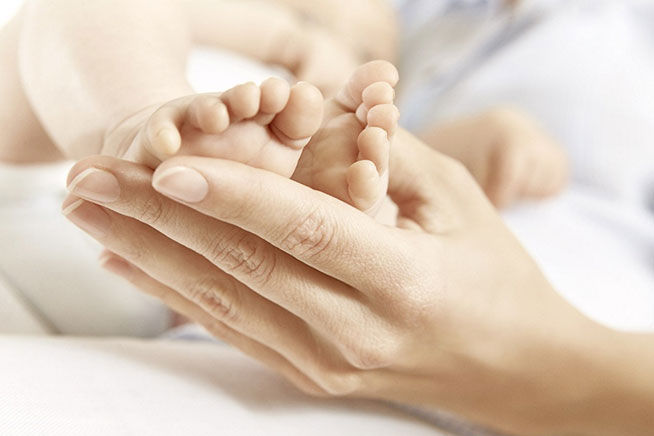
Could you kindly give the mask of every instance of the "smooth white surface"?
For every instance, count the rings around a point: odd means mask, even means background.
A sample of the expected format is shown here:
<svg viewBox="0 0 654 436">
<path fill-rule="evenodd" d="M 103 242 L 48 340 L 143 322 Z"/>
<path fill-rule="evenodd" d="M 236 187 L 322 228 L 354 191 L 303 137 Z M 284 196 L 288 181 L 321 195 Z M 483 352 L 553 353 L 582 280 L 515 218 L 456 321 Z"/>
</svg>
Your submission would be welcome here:
<svg viewBox="0 0 654 436">
<path fill-rule="evenodd" d="M 270 371 L 232 349 L 213 343 L 160 342 L 128 340 L 84 340 L 41 338 L 0 338 L 0 432 L 3 436 L 46 435 L 82 436 L 149 435 L 237 435 L 296 436 L 347 435 L 393 436 L 400 435 L 424 436 L 444 435 L 434 428 L 388 405 L 365 401 L 320 400 L 305 396 Z"/>
<path fill-rule="evenodd" d="M 0 27 L 2 27 L 5 23 L 11 19 L 11 18 L 17 11 L 23 2 L 22 0 L 2 0 L 0 3 Z"/>
<path fill-rule="evenodd" d="M 160 302 L 135 290 L 130 284 L 102 269 L 97 261 L 102 247 L 63 217 L 60 211 L 61 204 L 66 195 L 65 182 L 70 163 L 58 164 L 20 167 L 0 164 L 0 268 L 0 279 L 5 285 L 6 294 L 20 297 L 18 301 L 26 303 L 25 311 L 31 314 L 37 323 L 44 326 L 52 333 L 87 335 L 123 335 L 150 336 L 159 334 L 168 327 L 170 319 L 169 312 Z M 17 328 L 11 318 L 0 318 L 0 333 L 16 332 Z"/>
</svg>

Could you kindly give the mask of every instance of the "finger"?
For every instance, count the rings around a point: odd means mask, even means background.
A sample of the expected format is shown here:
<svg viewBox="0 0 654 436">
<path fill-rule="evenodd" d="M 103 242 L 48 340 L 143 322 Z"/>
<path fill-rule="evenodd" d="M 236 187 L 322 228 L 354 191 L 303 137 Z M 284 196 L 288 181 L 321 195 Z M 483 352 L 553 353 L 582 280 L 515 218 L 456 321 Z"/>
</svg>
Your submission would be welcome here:
<svg viewBox="0 0 654 436">
<path fill-rule="evenodd" d="M 214 336 L 234 346 L 247 355 L 263 363 L 285 377 L 301 390 L 311 395 L 324 395 L 325 391 L 317 385 L 279 353 L 267 346 L 235 330 L 212 316 L 201 307 L 186 298 L 171 288 L 154 279 L 133 264 L 113 253 L 107 251 L 101 258 L 101 263 L 104 268 L 128 281 L 140 290 L 159 299 L 165 304 L 174 310 L 201 325 Z"/>
<path fill-rule="evenodd" d="M 503 208 L 513 203 L 523 188 L 528 175 L 526 170 L 527 166 L 527 157 L 521 147 L 498 147 L 494 154 L 491 156 L 489 180 L 487 188 L 487 194 L 492 203 L 498 208 Z"/>
<path fill-rule="evenodd" d="M 304 321 L 257 294 L 233 278 L 209 264 L 205 258 L 172 241 L 145 224 L 82 200 L 80 204 L 69 208 L 67 215 L 72 222 L 77 224 L 109 249 L 137 266 L 147 275 L 177 292 L 186 299 L 200 307 L 217 321 L 242 334 L 268 345 L 322 386 L 332 389 L 329 377 L 334 371 L 342 371 L 346 369 L 344 361 L 333 346 L 313 334 Z M 73 205 L 80 201 L 72 197 L 69 204 Z M 97 233 L 100 227 L 104 227 L 102 233 Z M 318 355 L 315 350 L 323 350 Z M 93 228 L 88 227 L 89 221 Z"/>
<path fill-rule="evenodd" d="M 336 279 L 326 276 L 271 245 L 259 237 L 233 225 L 219 221 L 160 195 L 152 187 L 150 182 L 152 171 L 144 166 L 104 156 L 86 159 L 72 168 L 69 178 L 69 189 L 76 195 L 98 203 L 122 215 L 131 217 L 148 225 L 144 232 L 151 228 L 197 253 L 259 294 L 308 322 L 314 328 L 326 336 L 347 342 L 349 333 L 343 326 L 350 324 L 352 312 L 361 315 L 364 296 L 356 290 Z M 161 253 L 166 253 L 167 249 L 162 242 Z M 161 264 L 156 262 L 151 268 L 161 268 Z M 144 235 L 135 231 L 140 241 Z M 340 311 L 334 311 L 333 307 L 340 307 Z"/>
<path fill-rule="evenodd" d="M 379 281 L 361 273 L 361 265 L 375 265 L 378 275 L 390 270 L 397 272 L 406 264 L 407 253 L 396 233 L 378 224 L 364 214 L 332 197 L 272 173 L 229 161 L 192 157 L 180 157 L 169 160 L 159 167 L 153 176 L 153 186 L 160 192 L 205 214 L 237 226 L 255 234 L 301 261 L 364 292 L 376 288 Z"/>
</svg>

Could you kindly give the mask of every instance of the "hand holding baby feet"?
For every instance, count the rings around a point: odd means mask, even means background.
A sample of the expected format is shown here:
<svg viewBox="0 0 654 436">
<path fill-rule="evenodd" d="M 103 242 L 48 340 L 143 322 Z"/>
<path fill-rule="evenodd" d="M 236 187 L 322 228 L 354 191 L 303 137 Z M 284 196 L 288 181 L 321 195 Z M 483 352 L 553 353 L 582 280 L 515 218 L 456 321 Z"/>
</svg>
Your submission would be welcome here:
<svg viewBox="0 0 654 436">
<path fill-rule="evenodd" d="M 272 78 L 263 82 L 260 86 L 250 83 L 239 85 L 222 93 L 192 95 L 173 100 L 158 107 L 147 108 L 119 124 L 107 134 L 104 142 L 103 153 L 145 164 L 153 168 L 171 155 L 194 155 L 233 160 L 281 174 L 288 177 L 292 174 L 304 147 L 319 127 L 322 119 L 323 101 L 320 91 L 312 85 L 302 82 L 291 87 L 282 79 Z"/>
<path fill-rule="evenodd" d="M 398 73 L 393 65 L 384 61 L 373 61 L 358 68 L 335 98 L 328 100 L 325 104 L 325 117 L 321 128 L 313 137 L 303 152 L 293 177 L 297 181 L 338 198 L 373 216 L 386 197 L 391 139 L 397 127 L 399 112 L 393 104 L 395 86 L 398 80 Z"/>
</svg>

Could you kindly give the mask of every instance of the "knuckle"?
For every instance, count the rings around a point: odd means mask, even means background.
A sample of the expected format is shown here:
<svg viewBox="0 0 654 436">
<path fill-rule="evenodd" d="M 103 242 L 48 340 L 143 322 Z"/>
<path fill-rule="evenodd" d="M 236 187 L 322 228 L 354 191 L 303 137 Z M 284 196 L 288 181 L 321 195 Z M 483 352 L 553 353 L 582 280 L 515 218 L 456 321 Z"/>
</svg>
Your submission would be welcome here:
<svg viewBox="0 0 654 436">
<path fill-rule="evenodd" d="M 276 263 L 275 257 L 273 252 L 267 249 L 265 242 L 252 234 L 243 233 L 229 238 L 218 237 L 211 242 L 208 250 L 209 254 L 209 259 L 215 264 L 228 273 L 247 278 L 248 283 L 260 285 L 265 285 L 270 283 Z"/>
<path fill-rule="evenodd" d="M 222 281 L 212 277 L 204 277 L 196 280 L 188 286 L 187 292 L 190 299 L 208 312 L 212 316 L 222 323 L 234 324 L 239 318 L 237 309 L 236 298 L 238 294 L 233 287 L 229 285 L 230 281 Z"/>
<path fill-rule="evenodd" d="M 290 230 L 282 240 L 280 246 L 282 249 L 294 255 L 299 255 L 305 257 L 315 257 L 328 250 L 333 245 L 335 234 L 335 226 L 322 209 L 316 208 L 289 226 Z"/>
<path fill-rule="evenodd" d="M 350 343 L 346 352 L 346 360 L 356 368 L 362 370 L 370 370 L 383 368 L 391 366 L 396 360 L 397 356 L 397 346 L 395 340 L 389 336 L 383 338 L 379 337 L 364 341 L 358 340 Z"/>
<path fill-rule="evenodd" d="M 157 196 L 152 196 L 143 201 L 138 204 L 134 218 L 138 220 L 154 227 L 164 224 L 168 221 L 169 215 L 161 199 Z"/>
<path fill-rule="evenodd" d="M 384 307 L 392 307 L 392 325 L 387 326 L 384 338 L 388 338 L 391 342 L 399 338 L 401 331 L 397 328 L 408 327 L 415 327 L 422 324 L 425 318 L 435 312 L 440 301 L 437 296 L 441 292 L 434 292 L 434 289 L 440 290 L 447 286 L 443 279 L 432 280 L 429 284 L 425 284 L 425 277 L 434 276 L 433 272 L 442 270 L 442 264 L 439 255 L 433 255 L 429 268 L 431 272 L 426 272 L 424 268 L 416 267 L 412 265 L 405 268 L 403 273 L 395 283 L 386 288 L 383 300 Z"/>
</svg>

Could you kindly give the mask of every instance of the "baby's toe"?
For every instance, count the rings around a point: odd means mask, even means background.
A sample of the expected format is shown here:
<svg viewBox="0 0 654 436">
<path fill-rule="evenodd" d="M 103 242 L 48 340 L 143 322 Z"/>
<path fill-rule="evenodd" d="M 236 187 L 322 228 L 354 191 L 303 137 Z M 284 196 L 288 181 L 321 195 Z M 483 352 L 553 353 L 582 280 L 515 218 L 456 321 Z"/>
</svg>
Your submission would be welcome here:
<svg viewBox="0 0 654 436">
<path fill-rule="evenodd" d="M 369 127 L 378 127 L 386 131 L 389 137 L 393 136 L 397 127 L 400 114 L 398 109 L 392 104 L 381 104 L 371 108 L 367 113 L 367 123 Z"/>
<path fill-rule="evenodd" d="M 385 130 L 378 127 L 367 127 L 360 134 L 357 141 L 359 152 L 359 160 L 364 160 L 371 161 L 375 166 L 379 174 L 383 174 L 388 170 L 390 151 L 390 141 Z"/>
<path fill-rule="evenodd" d="M 283 110 L 277 114 L 271 124 L 271 128 L 281 141 L 289 146 L 299 148 L 303 147 L 316 132 L 320 126 L 322 121 L 323 107 L 323 97 L 319 90 L 314 86 L 305 82 L 299 82 L 291 88 L 287 103 Z"/>
<path fill-rule="evenodd" d="M 358 107 L 355 113 L 357 117 L 362 124 L 366 124 L 367 120 L 368 111 L 372 108 L 378 105 L 393 104 L 395 93 L 394 88 L 389 83 L 383 82 L 376 82 L 367 87 L 362 94 L 362 102 Z"/>
<path fill-rule="evenodd" d="M 282 111 L 287 104 L 290 96 L 290 87 L 287 81 L 279 78 L 272 77 L 264 81 L 260 86 L 261 92 L 260 112 L 267 114 L 276 114 Z"/>
<path fill-rule="evenodd" d="M 369 86 L 378 82 L 384 82 L 388 84 L 392 87 L 396 85 L 399 79 L 399 74 L 396 68 L 390 63 L 386 61 L 376 60 L 365 64 L 359 67 L 352 75 L 346 84 L 338 94 L 337 100 L 351 111 L 355 111 L 363 101 L 363 93 Z"/>
<path fill-rule="evenodd" d="M 148 120 L 145 127 L 145 148 L 151 153 L 159 159 L 164 159 L 169 156 L 174 154 L 181 148 L 181 137 L 179 130 L 185 119 L 187 114 L 188 104 L 184 99 L 179 99 L 168 103 L 155 111 Z"/>
<path fill-rule="evenodd" d="M 225 131 L 229 126 L 230 120 L 228 111 L 226 106 L 218 96 L 212 95 L 199 95 L 191 103 L 188 110 L 188 119 L 191 125 L 205 133 L 210 134 L 219 134 Z"/>
<path fill-rule="evenodd" d="M 269 125 L 275 117 L 275 115 L 284 109 L 288 102 L 290 94 L 290 87 L 287 81 L 279 78 L 269 78 L 260 85 L 261 97 L 259 113 L 254 117 L 254 121 L 261 125 Z"/>
<path fill-rule="evenodd" d="M 388 82 L 375 82 L 364 89 L 362 96 L 363 104 L 369 108 L 382 104 L 392 104 L 395 97 L 395 90 Z"/>
<path fill-rule="evenodd" d="M 346 175 L 348 187 L 348 192 L 353 205 L 360 210 L 366 212 L 374 208 L 380 199 L 382 190 L 381 179 L 374 163 L 367 160 L 362 160 L 356 162 L 349 167 Z"/>
<path fill-rule="evenodd" d="M 222 96 L 222 100 L 226 105 L 232 122 L 236 122 L 245 119 L 254 117 L 259 112 L 261 96 L 261 89 L 255 84 L 251 82 L 239 85 L 225 92 Z"/>
</svg>

